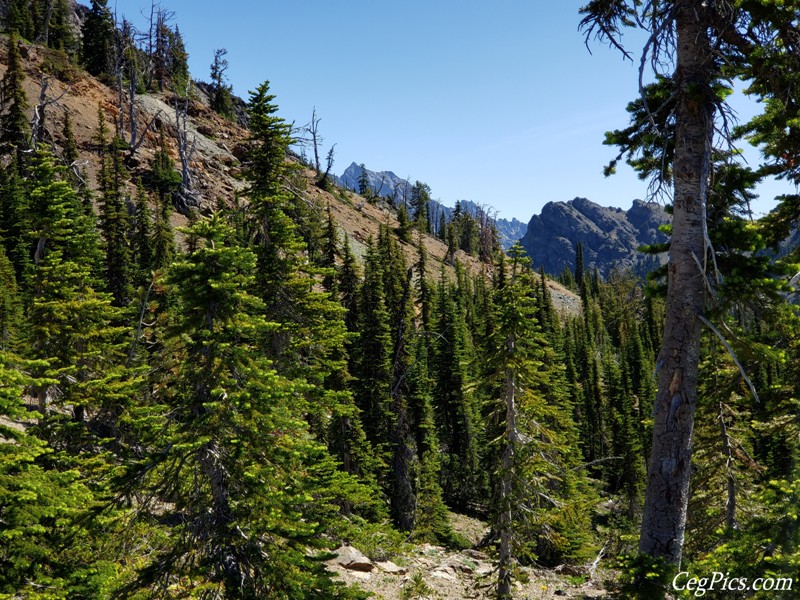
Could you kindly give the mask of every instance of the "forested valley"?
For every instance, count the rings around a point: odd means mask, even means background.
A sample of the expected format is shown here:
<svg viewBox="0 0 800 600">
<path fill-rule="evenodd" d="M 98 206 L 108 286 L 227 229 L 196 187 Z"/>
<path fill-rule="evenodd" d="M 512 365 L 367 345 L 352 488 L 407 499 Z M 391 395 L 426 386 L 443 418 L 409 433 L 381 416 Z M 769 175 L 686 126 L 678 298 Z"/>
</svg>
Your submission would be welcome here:
<svg viewBox="0 0 800 600">
<path fill-rule="evenodd" d="M 105 0 L 93 0 L 74 27 L 75 6 L 65 0 L 10 0 L 3 5 L 0 107 L 0 598 L 270 598 L 295 600 L 369 597 L 364 585 L 346 584 L 326 564 L 343 544 L 357 548 L 373 561 L 402 561 L 416 545 L 475 551 L 493 564 L 470 597 L 530 598 L 531 569 L 569 571 L 575 599 L 590 579 L 609 598 L 695 596 L 680 573 L 777 582 L 781 587 L 704 589 L 709 598 L 796 598 L 800 584 L 800 323 L 795 294 L 797 249 L 784 243 L 796 230 L 800 197 L 788 194 L 770 216 L 754 221 L 748 212 L 754 183 L 767 173 L 796 181 L 797 136 L 786 96 L 770 102 L 767 112 L 734 136 L 755 135 L 773 161 L 758 171 L 739 163 L 723 148 L 713 150 L 703 217 L 703 248 L 693 259 L 703 275 L 691 452 L 691 482 L 678 551 L 650 552 L 640 542 L 643 519 L 653 518 L 656 502 L 646 492 L 658 418 L 684 413 L 684 398 L 668 385 L 667 411 L 654 408 L 665 363 L 664 338 L 671 336 L 668 264 L 644 280 L 617 270 L 606 279 L 584 265 L 580 243 L 571 270 L 547 275 L 530 263 L 519 243 L 503 253 L 488 215 L 455 211 L 449 221 L 434 222 L 428 211 L 430 188 L 418 181 L 408 198 L 385 200 L 364 184 L 357 194 L 337 187 L 319 154 L 315 117 L 302 129 L 285 122 L 266 81 L 241 102 L 225 80 L 225 52 L 215 54 L 209 84 L 193 83 L 175 15 L 155 4 L 145 31 L 113 16 Z M 676 146 L 658 145 L 646 127 L 655 120 L 663 131 L 674 131 L 675 82 L 665 78 L 643 88 L 643 98 L 630 104 L 631 126 L 608 137 L 643 174 L 667 184 Z M 230 182 L 214 187 L 215 172 L 199 165 L 198 137 L 229 139 L 210 122 L 247 136 L 231 141 Z M 601 9 L 626 3 L 592 1 L 584 8 L 586 35 L 614 36 L 612 14 Z M 351 236 L 343 210 L 382 218 L 368 235 Z M 408 577 L 399 598 L 435 598 L 420 570 Z M 479 540 L 469 539 L 453 525 L 457 514 L 486 524 Z M 553 275 L 575 300 L 575 308 L 553 299 Z M 171 113 L 144 113 L 137 102 L 157 97 Z M 779 3 L 795 15 L 783 25 L 798 28 L 796 3 Z M 204 110 L 215 115 L 200 128 L 193 124 Z M 103 101 L 80 93 L 103 88 Z M 670 244 L 641 249 L 664 254 Z M 556 597 L 542 584 L 538 597 Z"/>
</svg>

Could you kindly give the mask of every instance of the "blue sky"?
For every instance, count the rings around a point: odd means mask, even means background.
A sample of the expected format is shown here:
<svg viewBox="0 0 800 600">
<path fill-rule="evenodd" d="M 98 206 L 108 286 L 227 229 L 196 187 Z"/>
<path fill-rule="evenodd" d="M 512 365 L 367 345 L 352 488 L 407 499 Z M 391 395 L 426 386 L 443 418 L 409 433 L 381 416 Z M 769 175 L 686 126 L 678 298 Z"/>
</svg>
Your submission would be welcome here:
<svg viewBox="0 0 800 600">
<path fill-rule="evenodd" d="M 604 131 L 627 125 L 626 105 L 637 93 L 637 65 L 624 61 L 618 52 L 592 42 L 588 52 L 578 28 L 581 0 L 546 2 L 500 0 L 492 5 L 474 0 L 342 0 L 267 0 L 263 1 L 161 0 L 162 6 L 174 11 L 190 55 L 190 68 L 195 79 L 207 79 L 215 48 L 228 49 L 229 79 L 235 93 L 247 99 L 248 91 L 268 79 L 282 117 L 299 125 L 307 123 L 316 107 L 325 149 L 336 143 L 334 172 L 340 174 L 352 161 L 429 184 L 434 198 L 451 205 L 458 199 L 468 199 L 496 209 L 501 217 L 527 220 L 546 203 L 582 196 L 603 205 L 628 208 L 634 198 L 645 198 L 647 188 L 625 164 L 611 178 L 603 178 L 602 168 L 615 154 L 615 149 L 602 145 Z M 150 0 L 117 0 L 117 14 L 142 23 L 141 14 Z M 788 191 L 783 184 L 763 190 L 765 196 Z M 638 49 L 633 35 L 629 35 L 632 50 Z M 755 208 L 765 210 L 769 202 Z"/>
</svg>

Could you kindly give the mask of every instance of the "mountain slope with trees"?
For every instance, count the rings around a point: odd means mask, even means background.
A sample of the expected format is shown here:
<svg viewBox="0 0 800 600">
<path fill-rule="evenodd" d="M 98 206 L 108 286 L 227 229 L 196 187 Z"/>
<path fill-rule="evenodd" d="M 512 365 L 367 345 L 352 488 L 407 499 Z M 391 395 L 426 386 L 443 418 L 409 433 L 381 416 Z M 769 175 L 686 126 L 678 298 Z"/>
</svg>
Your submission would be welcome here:
<svg viewBox="0 0 800 600">
<path fill-rule="evenodd" d="M 577 586 L 591 579 L 596 594 L 600 564 L 614 568 L 608 587 L 622 597 L 666 595 L 668 566 L 637 543 L 638 532 L 658 521 L 644 475 L 669 454 L 658 450 L 662 414 L 651 412 L 664 369 L 659 350 L 672 333 L 658 270 L 645 285 L 633 272 L 617 270 L 605 277 L 587 266 L 580 244 L 560 286 L 533 268 L 519 243 L 504 254 L 489 216 L 456 206 L 450 216 L 431 214 L 431 189 L 420 181 L 411 186 L 407 203 L 379 197 L 366 181 L 358 194 L 336 186 L 315 135 L 313 161 L 292 154 L 316 126 L 295 129 L 281 118 L 278 101 L 265 81 L 241 103 L 228 93 L 223 52 L 216 52 L 210 85 L 196 85 L 188 74 L 184 41 L 168 10 L 155 6 L 145 32 L 114 18 L 105 0 L 95 0 L 76 22 L 88 43 L 63 22 L 67 3 L 11 0 L 4 5 L 0 122 L 0 596 L 41 598 L 366 598 L 367 592 L 330 564 L 347 544 L 366 553 L 362 568 L 440 548 L 493 565 L 474 592 L 499 599 L 561 593 L 526 581 L 538 568 L 570 573 Z M 680 552 L 690 572 L 729 571 L 749 577 L 798 577 L 797 476 L 800 327 L 796 307 L 786 301 L 791 264 L 771 262 L 761 249 L 786 238 L 797 218 L 790 201 L 764 222 L 752 223 L 739 208 L 753 175 L 721 158 L 705 206 L 710 262 L 719 271 L 698 344 L 693 469 L 697 482 L 686 502 Z M 431 595 L 429 580 L 450 570 L 420 568 L 399 592 L 406 597 Z M 455 513 L 481 520 L 481 535 L 466 536 Z M 765 136 L 773 121 L 753 126 Z"/>
<path fill-rule="evenodd" d="M 407 203 L 411 201 L 413 185 L 406 179 L 399 177 L 391 171 L 373 171 L 353 161 L 336 180 L 340 186 L 360 193 L 366 196 L 373 195 L 388 199 L 394 204 Z M 497 232 L 500 246 L 507 251 L 525 232 L 525 224 L 515 218 L 509 219 L 496 215 L 491 207 L 481 206 L 469 200 L 457 201 L 457 207 L 450 207 L 434 199 L 429 199 L 428 213 L 432 224 L 438 229 L 442 220 L 446 222 L 452 219 L 454 211 L 461 210 L 478 219 L 489 217 Z"/>
</svg>

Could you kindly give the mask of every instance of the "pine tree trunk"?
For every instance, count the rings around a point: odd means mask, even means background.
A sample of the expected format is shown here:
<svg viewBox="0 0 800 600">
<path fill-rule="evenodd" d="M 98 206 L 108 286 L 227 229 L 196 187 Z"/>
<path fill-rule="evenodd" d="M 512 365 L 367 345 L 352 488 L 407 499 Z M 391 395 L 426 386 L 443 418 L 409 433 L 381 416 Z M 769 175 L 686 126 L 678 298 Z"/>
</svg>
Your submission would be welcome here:
<svg viewBox="0 0 800 600">
<path fill-rule="evenodd" d="M 42 18 L 41 30 L 35 41 L 44 45 L 47 46 L 49 42 L 49 34 L 50 24 L 54 7 L 54 0 L 48 0 L 45 5 L 44 15 Z"/>
<path fill-rule="evenodd" d="M 714 107 L 710 83 L 715 73 L 706 25 L 703 20 L 701 3 L 694 0 L 680 0 L 676 3 L 677 63 L 675 82 L 679 95 L 678 99 L 674 167 L 674 202 L 673 225 L 668 272 L 665 330 L 659 358 L 658 392 L 655 405 L 651 458 L 648 467 L 647 487 L 639 550 L 674 565 L 680 564 L 686 522 L 691 464 L 691 447 L 696 403 L 701 324 L 697 316 L 703 313 L 705 276 L 701 267 L 705 254 L 705 206 L 710 166 Z"/>
<path fill-rule="evenodd" d="M 500 508 L 498 523 L 499 544 L 497 600 L 506 600 L 511 598 L 512 568 L 513 556 L 511 544 L 513 521 L 511 511 L 513 500 L 512 496 L 513 474 L 515 455 L 515 448 L 519 435 L 517 427 L 516 378 L 512 369 L 508 368 L 506 372 L 506 380 L 505 384 L 506 424 L 505 433 L 506 443 L 501 462 L 501 480 L 498 500 Z M 515 342 L 511 335 L 507 341 L 508 351 L 513 353 Z"/>
<path fill-rule="evenodd" d="M 392 486 L 391 511 L 397 527 L 402 531 L 412 531 L 414 527 L 416 500 L 412 481 L 411 466 L 414 457 L 410 442 L 410 424 L 408 419 L 407 392 L 407 380 L 408 360 L 406 346 L 406 330 L 409 324 L 403 311 L 399 319 L 393 353 L 391 396 L 391 408 L 393 421 L 390 436 L 392 447 Z M 409 269 L 404 283 L 403 294 L 400 306 L 407 307 L 410 300 L 413 270 Z"/>
<path fill-rule="evenodd" d="M 404 402 L 393 401 L 393 410 L 396 414 L 391 434 L 391 440 L 393 448 L 391 466 L 392 464 L 392 485 L 391 510 L 394 521 L 400 531 L 409 532 L 413 530 L 415 522 L 415 511 L 416 499 L 413 487 L 410 467 L 413 460 L 413 453 L 409 445 L 410 428 L 407 418 L 407 408 Z"/>
</svg>

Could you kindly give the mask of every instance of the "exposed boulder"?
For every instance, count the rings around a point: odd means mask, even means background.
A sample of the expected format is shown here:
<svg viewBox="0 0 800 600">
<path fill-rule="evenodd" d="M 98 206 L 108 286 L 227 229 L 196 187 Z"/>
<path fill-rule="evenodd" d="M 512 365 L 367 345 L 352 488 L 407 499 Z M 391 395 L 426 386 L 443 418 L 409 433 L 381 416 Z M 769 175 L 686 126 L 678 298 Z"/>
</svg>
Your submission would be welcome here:
<svg viewBox="0 0 800 600">
<path fill-rule="evenodd" d="M 333 551 L 338 555 L 331 561 L 349 570 L 364 572 L 370 572 L 376 567 L 370 559 L 357 549 L 348 545 L 344 545 Z"/>
</svg>

